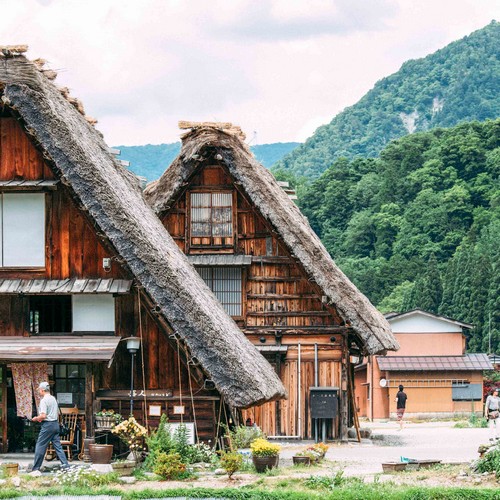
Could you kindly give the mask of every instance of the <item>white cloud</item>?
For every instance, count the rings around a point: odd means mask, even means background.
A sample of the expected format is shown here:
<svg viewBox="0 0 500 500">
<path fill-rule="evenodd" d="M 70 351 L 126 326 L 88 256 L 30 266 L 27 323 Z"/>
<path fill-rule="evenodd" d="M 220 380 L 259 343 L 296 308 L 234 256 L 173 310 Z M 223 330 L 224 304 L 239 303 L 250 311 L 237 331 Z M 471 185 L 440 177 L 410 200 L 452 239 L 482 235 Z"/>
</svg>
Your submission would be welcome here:
<svg viewBox="0 0 500 500">
<path fill-rule="evenodd" d="M 379 79 L 397 70 L 406 59 L 423 56 L 487 24 L 500 8 L 500 0 L 453 0 L 409 2 L 405 0 L 271 0 L 263 2 L 243 0 L 99 0 L 2 0 L 2 15 L 0 19 L 0 43 L 29 43 L 31 57 L 45 57 L 53 68 L 59 70 L 58 84 L 70 86 L 73 94 L 83 100 L 88 114 L 96 117 L 109 145 L 171 142 L 178 139 L 178 119 L 232 121 L 241 125 L 249 134 L 255 129 L 259 143 L 304 139 L 319 125 L 327 122 L 346 106 L 353 104 Z"/>
</svg>

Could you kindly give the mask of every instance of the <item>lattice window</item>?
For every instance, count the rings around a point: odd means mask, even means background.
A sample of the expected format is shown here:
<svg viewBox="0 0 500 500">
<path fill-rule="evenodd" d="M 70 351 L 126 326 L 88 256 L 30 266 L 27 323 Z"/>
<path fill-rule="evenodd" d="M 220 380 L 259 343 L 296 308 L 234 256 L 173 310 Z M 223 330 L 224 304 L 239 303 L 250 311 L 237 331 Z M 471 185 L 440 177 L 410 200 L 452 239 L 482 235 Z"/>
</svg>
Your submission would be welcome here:
<svg viewBox="0 0 500 500">
<path fill-rule="evenodd" d="M 216 193 L 191 193 L 191 214 L 190 218 L 191 224 L 191 246 L 220 246 L 225 247 L 233 245 L 233 239 L 232 192 L 218 192 Z"/>
<path fill-rule="evenodd" d="M 242 316 L 242 269 L 237 267 L 198 267 L 197 271 L 221 303 L 228 314 L 232 316 Z"/>
</svg>

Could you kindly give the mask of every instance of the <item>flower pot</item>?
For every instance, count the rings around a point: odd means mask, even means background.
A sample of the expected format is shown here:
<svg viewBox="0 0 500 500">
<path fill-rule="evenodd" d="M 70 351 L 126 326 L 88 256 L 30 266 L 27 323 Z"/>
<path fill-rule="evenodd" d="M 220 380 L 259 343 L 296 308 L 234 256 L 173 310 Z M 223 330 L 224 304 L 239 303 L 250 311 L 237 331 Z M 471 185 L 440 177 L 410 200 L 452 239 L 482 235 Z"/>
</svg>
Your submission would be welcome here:
<svg viewBox="0 0 500 500">
<path fill-rule="evenodd" d="M 277 467 L 279 462 L 279 455 L 275 456 L 263 456 L 265 457 L 254 456 L 252 457 L 253 463 L 258 473 L 265 472 L 266 469 L 271 469 Z"/>
<path fill-rule="evenodd" d="M 103 430 L 110 430 L 115 426 L 116 422 L 115 417 L 105 416 L 96 416 L 95 419 L 95 425 L 96 429 Z"/>
<path fill-rule="evenodd" d="M 89 444 L 89 451 L 91 462 L 95 464 L 110 464 L 112 458 L 113 452 L 113 445 L 99 444 Z"/>
<path fill-rule="evenodd" d="M 382 463 L 383 472 L 394 472 L 403 471 L 406 469 L 407 463 L 403 462 L 389 462 L 385 463 Z"/>
<path fill-rule="evenodd" d="M 4 463 L 3 465 L 6 477 L 7 476 L 16 476 L 18 473 L 19 468 L 19 464 L 17 463 Z"/>
<path fill-rule="evenodd" d="M 113 469 L 113 472 L 117 473 L 119 477 L 126 476 L 131 476 L 135 468 L 135 462 L 129 461 L 124 462 L 112 463 L 111 465 Z"/>
<path fill-rule="evenodd" d="M 311 465 L 311 462 L 310 457 L 306 456 L 293 456 L 292 458 L 294 466 L 295 465 L 307 465 L 307 466 Z"/>
</svg>

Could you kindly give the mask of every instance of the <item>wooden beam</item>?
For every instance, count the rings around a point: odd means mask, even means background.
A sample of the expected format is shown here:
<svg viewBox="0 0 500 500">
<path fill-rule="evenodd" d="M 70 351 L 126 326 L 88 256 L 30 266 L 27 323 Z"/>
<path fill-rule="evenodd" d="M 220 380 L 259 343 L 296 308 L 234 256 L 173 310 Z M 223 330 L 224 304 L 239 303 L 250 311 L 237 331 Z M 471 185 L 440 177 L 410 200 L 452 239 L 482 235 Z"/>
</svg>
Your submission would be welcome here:
<svg viewBox="0 0 500 500">
<path fill-rule="evenodd" d="M 94 367 L 93 363 L 86 363 L 85 390 L 85 414 L 86 436 L 87 438 L 94 437 L 94 419 L 93 421 L 94 413 L 94 385 L 93 381 L 94 377 Z"/>
<path fill-rule="evenodd" d="M 279 299 L 316 299 L 321 300 L 321 297 L 315 294 L 306 293 L 302 294 L 280 294 L 268 293 L 266 294 L 247 294 L 247 299 L 260 299 L 264 300 Z"/>
<path fill-rule="evenodd" d="M 298 282 L 306 278 L 304 278 L 300 276 L 276 277 L 267 277 L 257 276 L 255 277 L 251 277 L 247 278 L 247 281 L 264 282 Z"/>
<path fill-rule="evenodd" d="M 314 316 L 329 316 L 332 314 L 328 311 L 275 311 L 257 312 L 253 312 L 249 311 L 246 316 L 267 317 L 293 317 L 297 316 L 301 317 Z"/>
</svg>

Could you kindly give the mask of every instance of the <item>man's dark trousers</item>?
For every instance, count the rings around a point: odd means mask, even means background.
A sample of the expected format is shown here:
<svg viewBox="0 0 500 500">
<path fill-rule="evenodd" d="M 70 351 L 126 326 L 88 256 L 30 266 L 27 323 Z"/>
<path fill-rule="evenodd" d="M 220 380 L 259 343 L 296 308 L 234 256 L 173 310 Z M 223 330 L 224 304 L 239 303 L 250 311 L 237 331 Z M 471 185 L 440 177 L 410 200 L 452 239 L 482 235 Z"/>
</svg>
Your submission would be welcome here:
<svg viewBox="0 0 500 500">
<path fill-rule="evenodd" d="M 33 471 L 39 470 L 42 465 L 47 448 L 50 442 L 52 441 L 54 449 L 58 458 L 64 467 L 68 467 L 69 464 L 61 445 L 59 436 L 60 428 L 58 421 L 43 421 L 42 423 L 40 432 L 36 443 Z"/>
</svg>

